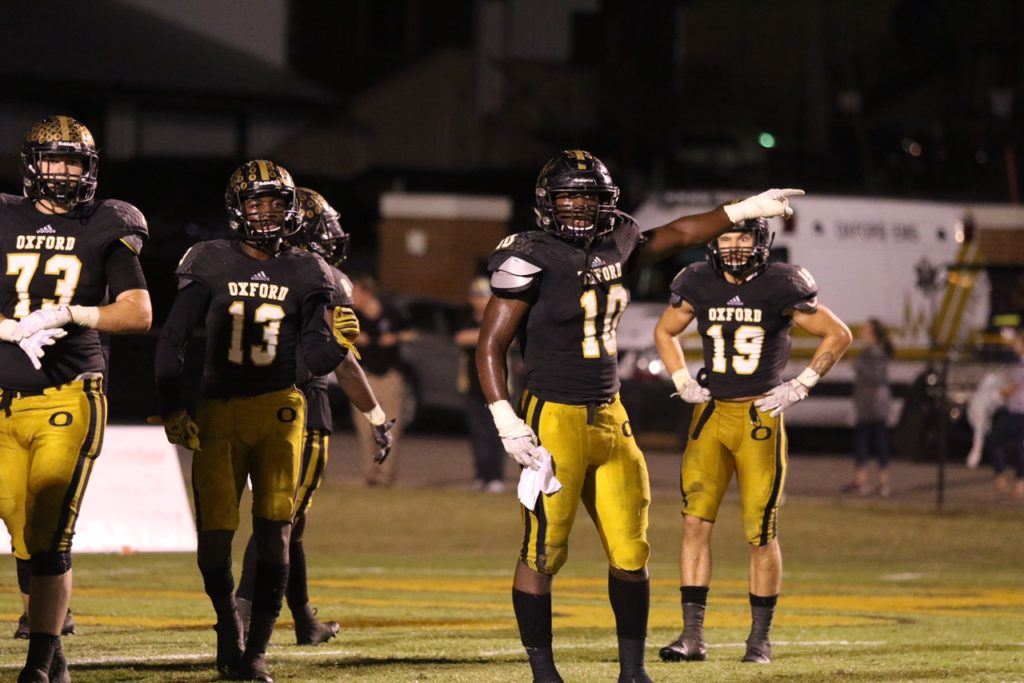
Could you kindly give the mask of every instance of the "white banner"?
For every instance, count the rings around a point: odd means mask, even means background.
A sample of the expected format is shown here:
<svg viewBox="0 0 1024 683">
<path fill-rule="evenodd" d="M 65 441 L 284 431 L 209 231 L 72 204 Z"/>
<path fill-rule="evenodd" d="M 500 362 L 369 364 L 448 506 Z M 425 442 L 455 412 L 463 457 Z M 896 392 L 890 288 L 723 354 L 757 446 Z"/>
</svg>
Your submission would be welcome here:
<svg viewBox="0 0 1024 683">
<path fill-rule="evenodd" d="M 197 538 L 176 448 L 167 442 L 162 427 L 136 426 L 111 426 L 106 429 L 102 450 L 94 465 L 85 494 L 73 542 L 73 552 L 110 553 L 196 551 Z M 0 524 L 0 548 L 10 548 L 10 540 L 5 527 Z"/>
</svg>

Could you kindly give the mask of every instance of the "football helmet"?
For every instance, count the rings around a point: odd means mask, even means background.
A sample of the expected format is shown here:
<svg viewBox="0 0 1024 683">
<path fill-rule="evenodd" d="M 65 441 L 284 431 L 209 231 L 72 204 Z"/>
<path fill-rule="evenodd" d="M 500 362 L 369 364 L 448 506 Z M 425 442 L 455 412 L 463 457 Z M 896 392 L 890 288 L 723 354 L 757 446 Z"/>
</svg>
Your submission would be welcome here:
<svg viewBox="0 0 1024 683">
<path fill-rule="evenodd" d="M 230 177 L 225 193 L 225 206 L 227 211 L 229 227 L 236 236 L 261 248 L 277 249 L 282 239 L 287 238 L 295 234 L 299 228 L 299 209 L 295 184 L 289 172 L 282 166 L 270 160 L 257 159 L 244 162 Z M 283 210 L 246 212 L 245 200 L 269 195 L 279 197 L 284 200 Z"/>
<path fill-rule="evenodd" d="M 24 196 L 34 201 L 45 200 L 57 206 L 70 210 L 79 204 L 91 201 L 95 194 L 98 176 L 98 151 L 92 134 L 86 126 L 69 116 L 55 115 L 41 120 L 30 129 L 23 141 L 20 154 Z M 81 174 L 69 173 L 66 162 L 57 173 L 53 168 L 53 162 L 68 161 L 79 160 L 83 169 Z"/>
<path fill-rule="evenodd" d="M 341 227 L 339 214 L 319 192 L 300 187 L 296 191 L 300 214 L 298 231 L 288 240 L 292 244 L 317 254 L 330 264 L 339 268 L 347 257 L 350 236 Z"/>
<path fill-rule="evenodd" d="M 716 238 L 706 242 L 706 258 L 717 274 L 721 275 L 727 273 L 738 278 L 745 278 L 762 270 L 767 266 L 770 249 L 774 240 L 774 234 L 769 228 L 767 219 L 762 218 L 746 219 L 732 226 L 727 232 L 749 233 L 753 235 L 753 246 L 720 248 Z"/>
<path fill-rule="evenodd" d="M 535 213 L 538 226 L 542 229 L 572 241 L 588 242 L 613 230 L 617 220 L 616 206 L 620 193 L 604 163 L 587 151 L 579 150 L 566 150 L 549 160 L 542 169 L 537 179 L 535 190 Z M 557 196 L 562 194 L 595 196 L 597 201 L 560 208 L 556 205 Z"/>
</svg>

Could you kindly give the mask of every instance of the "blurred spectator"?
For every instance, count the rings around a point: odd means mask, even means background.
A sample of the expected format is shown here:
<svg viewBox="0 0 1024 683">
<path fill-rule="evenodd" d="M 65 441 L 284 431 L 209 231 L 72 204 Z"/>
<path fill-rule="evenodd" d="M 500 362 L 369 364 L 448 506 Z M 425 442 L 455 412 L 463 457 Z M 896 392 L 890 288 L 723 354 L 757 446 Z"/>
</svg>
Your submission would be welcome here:
<svg viewBox="0 0 1024 683">
<path fill-rule="evenodd" d="M 353 405 L 353 421 L 359 439 L 364 478 L 366 486 L 392 486 L 396 478 L 400 436 L 403 428 L 402 407 L 406 387 L 400 368 L 400 343 L 412 337 L 404 312 L 378 296 L 376 281 L 370 276 L 361 276 L 353 281 L 353 303 L 361 324 L 361 333 L 356 344 L 361 355 L 361 364 L 371 388 L 385 414 L 399 419 L 392 431 L 394 442 L 390 456 L 383 464 L 377 465 L 373 460 L 378 450 L 369 423 Z"/>
<path fill-rule="evenodd" d="M 485 308 L 491 296 L 489 281 L 484 277 L 478 277 L 471 284 L 467 298 L 470 307 L 464 322 L 455 335 L 455 342 L 460 348 L 460 361 L 458 381 L 458 389 L 465 397 L 467 427 L 470 435 L 475 467 L 474 490 L 501 494 L 505 489 L 504 478 L 505 452 L 486 403 L 475 365 L 475 353 Z"/>
<path fill-rule="evenodd" d="M 861 353 L 854 361 L 854 407 L 855 411 L 854 448 L 856 463 L 853 479 L 843 490 L 851 493 L 864 494 L 875 493 L 886 498 L 892 492 L 889 465 L 888 419 L 891 405 L 891 394 L 888 375 L 888 363 L 894 352 L 885 326 L 877 319 L 872 318 L 860 328 L 859 338 L 863 345 Z M 872 490 L 867 485 L 867 466 L 871 454 L 876 457 L 878 465 L 878 486 Z"/>
<path fill-rule="evenodd" d="M 1007 477 L 1004 473 L 1009 459 L 1016 471 L 1016 481 L 1011 494 L 1016 498 L 1024 498 L 1024 330 L 1018 330 L 1011 336 L 1010 345 L 1020 361 L 1010 369 L 1000 393 L 1006 399 L 1005 410 L 997 413 L 987 444 L 990 449 L 995 473 L 995 487 L 997 492 L 1005 491 L 1008 487 Z"/>
</svg>

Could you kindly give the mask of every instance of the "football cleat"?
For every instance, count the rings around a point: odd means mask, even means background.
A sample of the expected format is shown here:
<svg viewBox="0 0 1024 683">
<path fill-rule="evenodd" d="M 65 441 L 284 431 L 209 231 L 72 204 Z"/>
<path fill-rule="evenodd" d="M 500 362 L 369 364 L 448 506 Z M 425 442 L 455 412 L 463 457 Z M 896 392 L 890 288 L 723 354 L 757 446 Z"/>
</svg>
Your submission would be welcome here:
<svg viewBox="0 0 1024 683">
<path fill-rule="evenodd" d="M 71 679 L 67 662 L 62 649 L 58 647 L 52 659 L 48 674 L 49 683 L 70 683 Z"/>
<path fill-rule="evenodd" d="M 13 635 L 13 639 L 29 639 L 30 635 L 30 628 L 27 614 L 23 613 L 19 618 L 17 627 Z"/>
<path fill-rule="evenodd" d="M 689 637 L 685 631 L 676 640 L 659 650 L 659 656 L 662 661 L 669 662 L 692 661 L 706 661 L 706 644 L 701 636 Z"/>
<path fill-rule="evenodd" d="M 270 673 L 264 653 L 254 656 L 244 656 L 232 667 L 228 676 L 229 680 L 259 681 L 263 683 L 273 683 L 274 680 Z"/>
<path fill-rule="evenodd" d="M 222 676 L 230 677 L 234 669 L 238 664 L 241 658 L 244 646 L 242 635 L 242 624 L 237 612 L 234 612 L 229 619 L 218 621 L 214 628 L 217 633 L 217 645 L 216 664 L 218 671 Z"/>
<path fill-rule="evenodd" d="M 309 645 L 313 646 L 325 643 L 336 636 L 340 630 L 340 624 L 336 621 L 323 622 L 316 618 L 317 610 L 307 604 L 299 614 L 294 614 L 297 645 Z"/>
<path fill-rule="evenodd" d="M 744 656 L 741 662 L 748 663 L 753 663 L 766 664 L 771 663 L 772 658 L 770 642 L 766 639 L 762 640 L 752 641 L 748 639 L 746 644 L 747 648 Z"/>
<path fill-rule="evenodd" d="M 14 639 L 29 639 L 30 635 L 30 628 L 27 614 L 23 613 L 19 618 L 18 625 L 13 635 Z M 61 635 L 74 635 L 77 633 L 73 615 L 70 608 L 66 615 L 64 623 L 62 627 Z"/>
<path fill-rule="evenodd" d="M 618 676 L 618 683 L 654 683 L 652 678 L 643 670 L 642 670 L 628 674 L 623 673 Z"/>
</svg>

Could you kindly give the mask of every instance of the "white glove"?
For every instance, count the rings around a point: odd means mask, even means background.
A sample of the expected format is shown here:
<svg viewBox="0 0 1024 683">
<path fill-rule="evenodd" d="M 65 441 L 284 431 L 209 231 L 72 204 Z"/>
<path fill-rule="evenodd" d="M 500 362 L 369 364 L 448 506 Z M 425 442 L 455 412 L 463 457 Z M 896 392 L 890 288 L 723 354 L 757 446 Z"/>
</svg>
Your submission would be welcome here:
<svg viewBox="0 0 1024 683">
<path fill-rule="evenodd" d="M 20 335 L 22 339 L 28 338 L 42 330 L 57 328 L 61 328 L 71 322 L 72 318 L 70 310 L 66 305 L 55 308 L 40 309 L 33 312 L 19 321 L 16 333 Z"/>
<path fill-rule="evenodd" d="M 775 387 L 764 396 L 754 402 L 755 407 L 762 411 L 770 411 L 770 417 L 775 417 L 781 414 L 793 404 L 808 397 L 809 389 L 796 378 Z"/>
<path fill-rule="evenodd" d="M 522 466 L 535 470 L 539 470 L 543 452 L 538 445 L 538 438 L 531 428 L 520 418 L 516 414 L 508 401 L 502 400 L 488 405 L 504 448 L 509 456 Z"/>
<path fill-rule="evenodd" d="M 16 343 L 21 340 L 22 336 L 18 333 L 18 321 L 16 320 L 8 318 L 0 321 L 0 341 Z"/>
<path fill-rule="evenodd" d="M 733 225 L 752 218 L 768 218 L 780 216 L 788 218 L 793 212 L 788 203 L 788 197 L 805 195 L 804 191 L 800 189 L 771 189 L 761 193 L 732 204 L 728 204 L 723 207 Z"/>
<path fill-rule="evenodd" d="M 68 333 L 63 329 L 57 328 L 39 330 L 30 336 L 19 341 L 17 343 L 28 356 L 32 364 L 37 371 L 41 369 L 41 360 L 44 355 L 44 347 L 53 345 L 57 339 L 63 338 Z"/>
<path fill-rule="evenodd" d="M 677 390 L 672 396 L 679 396 L 684 402 L 693 404 L 704 403 L 710 401 L 711 397 L 710 391 L 706 388 L 701 386 L 696 379 L 692 378 L 685 367 L 673 373 L 672 378 Z"/>
</svg>

